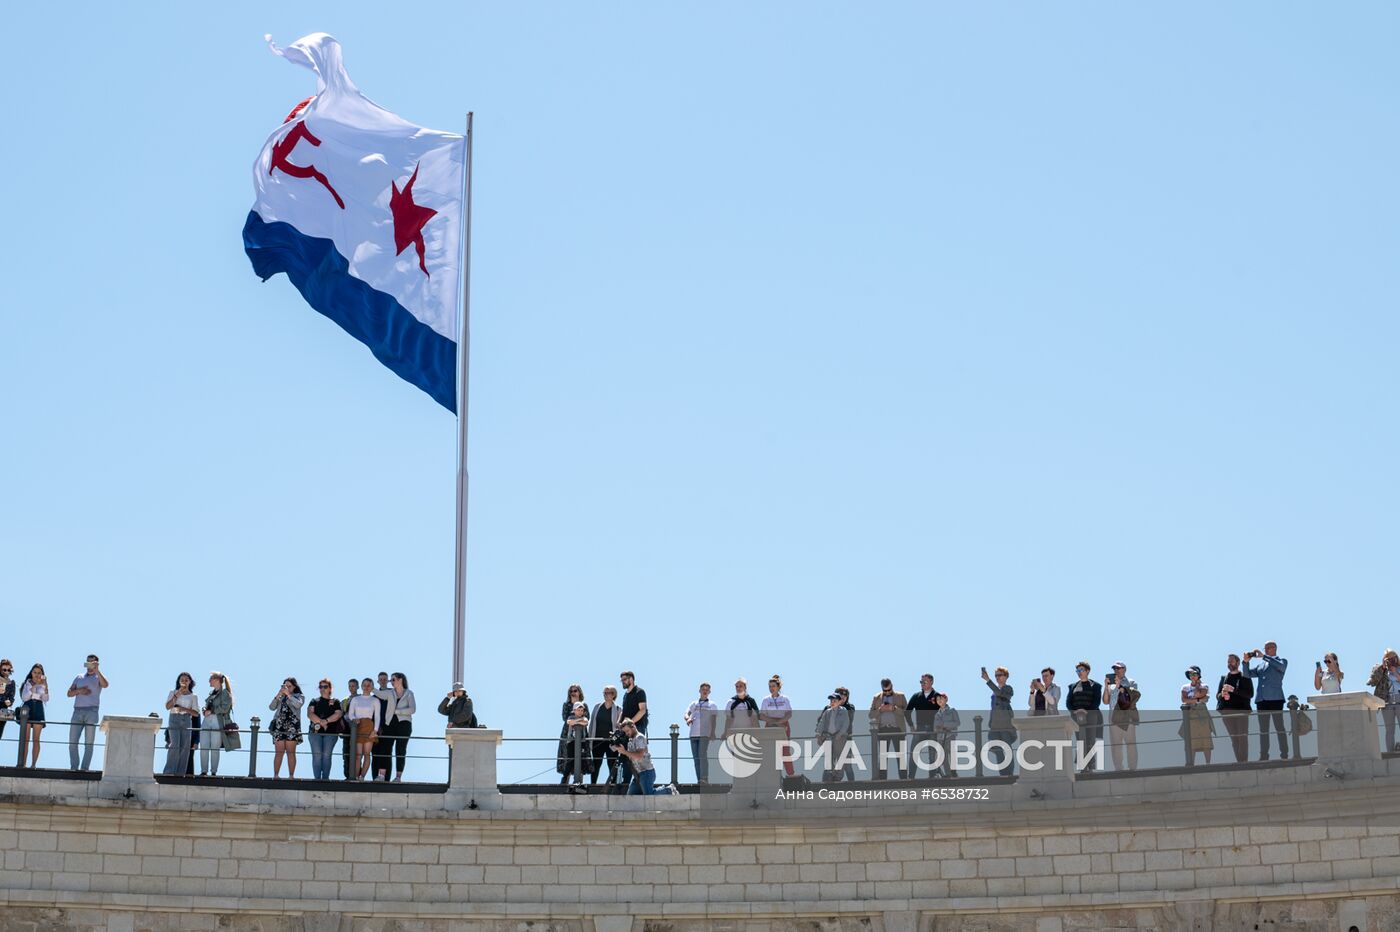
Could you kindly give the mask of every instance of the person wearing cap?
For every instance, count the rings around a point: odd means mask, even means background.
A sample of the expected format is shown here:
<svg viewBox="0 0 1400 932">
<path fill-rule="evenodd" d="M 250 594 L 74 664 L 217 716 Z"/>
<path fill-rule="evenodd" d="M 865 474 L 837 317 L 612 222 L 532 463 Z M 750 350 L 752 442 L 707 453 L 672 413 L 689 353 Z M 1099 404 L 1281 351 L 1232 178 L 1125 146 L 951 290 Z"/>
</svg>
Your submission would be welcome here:
<svg viewBox="0 0 1400 932">
<path fill-rule="evenodd" d="M 899 779 L 906 779 L 904 744 L 904 719 L 907 703 L 904 694 L 894 690 L 891 679 L 885 678 L 880 681 L 882 689 L 873 697 L 868 716 L 871 731 L 875 739 L 875 756 L 873 779 L 886 780 L 888 762 L 891 758 L 895 760 Z"/>
<path fill-rule="evenodd" d="M 1213 744 L 1214 730 L 1208 707 L 1209 689 L 1201 683 L 1201 667 L 1193 665 L 1184 672 L 1189 681 L 1181 687 L 1183 720 L 1179 733 L 1186 743 L 1187 766 L 1194 766 L 1196 753 L 1203 753 L 1205 763 L 1210 764 Z"/>
<path fill-rule="evenodd" d="M 466 728 L 475 727 L 475 719 L 473 701 L 466 693 L 461 682 L 454 682 L 450 691 L 443 699 L 438 706 L 438 712 L 448 718 L 448 728 Z"/>
<path fill-rule="evenodd" d="M 844 697 L 838 692 L 831 692 L 828 697 L 828 705 L 819 715 L 816 724 L 816 738 L 819 748 L 825 748 L 822 752 L 831 755 L 823 760 L 826 765 L 823 771 L 822 782 L 827 783 L 839 782 L 843 775 L 842 757 L 846 748 L 850 727 L 850 715 L 845 706 Z"/>
<path fill-rule="evenodd" d="M 1113 663 L 1111 672 L 1104 677 L 1103 702 L 1110 709 L 1107 734 L 1114 770 L 1136 770 L 1138 761 L 1136 742 L 1136 728 L 1140 721 L 1138 706 L 1140 691 L 1136 681 L 1128 677 L 1126 664 L 1120 660 Z"/>
</svg>

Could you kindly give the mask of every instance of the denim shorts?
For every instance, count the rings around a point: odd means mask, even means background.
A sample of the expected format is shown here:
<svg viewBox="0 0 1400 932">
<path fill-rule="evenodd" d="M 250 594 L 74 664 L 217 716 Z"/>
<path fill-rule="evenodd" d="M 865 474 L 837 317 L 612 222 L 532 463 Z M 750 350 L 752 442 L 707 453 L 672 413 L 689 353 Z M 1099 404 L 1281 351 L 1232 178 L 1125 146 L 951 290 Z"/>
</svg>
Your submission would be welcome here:
<svg viewBox="0 0 1400 932">
<path fill-rule="evenodd" d="M 31 723 L 45 723 L 44 708 L 44 703 L 36 699 L 32 699 L 24 702 L 24 708 L 28 710 L 28 721 Z"/>
</svg>

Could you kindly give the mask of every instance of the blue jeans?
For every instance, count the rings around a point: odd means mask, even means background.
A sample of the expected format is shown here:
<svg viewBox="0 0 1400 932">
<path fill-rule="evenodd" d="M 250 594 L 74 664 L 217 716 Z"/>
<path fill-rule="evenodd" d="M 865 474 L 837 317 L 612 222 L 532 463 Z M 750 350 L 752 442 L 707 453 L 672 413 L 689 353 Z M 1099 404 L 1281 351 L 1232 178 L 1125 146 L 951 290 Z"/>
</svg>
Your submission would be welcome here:
<svg viewBox="0 0 1400 932">
<path fill-rule="evenodd" d="M 625 795 L 655 795 L 655 781 L 656 773 L 654 768 L 635 773 Z"/>
<path fill-rule="evenodd" d="M 708 746 L 710 739 L 706 737 L 691 737 L 690 742 L 696 777 L 697 781 L 708 783 Z"/>
<path fill-rule="evenodd" d="M 340 736 L 321 732 L 312 732 L 309 736 L 310 745 L 312 753 L 313 778 L 319 780 L 329 780 L 332 756 L 337 742 Z"/>
<path fill-rule="evenodd" d="M 98 708 L 94 707 L 74 708 L 71 719 L 69 743 L 71 770 L 90 770 L 93 754 L 96 728 L 99 717 Z M 85 730 L 85 750 L 80 767 L 79 763 L 78 746 L 79 738 L 83 736 Z"/>
<path fill-rule="evenodd" d="M 168 727 L 170 743 L 163 773 L 169 775 L 184 775 L 188 767 L 192 745 L 192 718 L 187 714 L 173 712 L 169 714 Z"/>
</svg>

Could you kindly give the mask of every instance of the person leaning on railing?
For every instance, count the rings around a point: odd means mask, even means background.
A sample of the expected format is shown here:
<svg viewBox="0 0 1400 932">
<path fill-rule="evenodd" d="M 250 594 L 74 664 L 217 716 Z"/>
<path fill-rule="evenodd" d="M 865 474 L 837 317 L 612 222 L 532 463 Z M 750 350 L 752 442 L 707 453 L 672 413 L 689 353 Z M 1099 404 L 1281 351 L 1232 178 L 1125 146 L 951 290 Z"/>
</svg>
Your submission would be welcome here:
<svg viewBox="0 0 1400 932">
<path fill-rule="evenodd" d="M 937 707 L 934 722 L 934 738 L 941 747 L 943 754 L 943 761 L 938 773 L 947 777 L 955 777 L 956 773 L 953 767 L 953 753 L 952 743 L 960 730 L 960 714 L 951 704 L 949 697 L 946 693 L 936 693 Z"/>
</svg>

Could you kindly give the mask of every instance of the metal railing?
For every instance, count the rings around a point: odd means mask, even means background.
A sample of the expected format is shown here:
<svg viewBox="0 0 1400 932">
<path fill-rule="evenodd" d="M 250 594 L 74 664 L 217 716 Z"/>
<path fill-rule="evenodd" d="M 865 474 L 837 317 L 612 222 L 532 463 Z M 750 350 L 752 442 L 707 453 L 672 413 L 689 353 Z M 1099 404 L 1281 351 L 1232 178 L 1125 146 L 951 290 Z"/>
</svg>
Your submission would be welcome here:
<svg viewBox="0 0 1400 932">
<path fill-rule="evenodd" d="M 210 766 L 215 768 L 209 779 L 236 777 L 256 779 L 273 778 L 311 780 L 314 774 L 309 730 L 302 732 L 300 741 L 278 766 L 275 743 L 258 716 L 251 716 L 247 727 L 235 729 L 240 745 L 237 749 L 219 748 L 217 766 L 210 747 Z M 401 772 L 404 783 L 442 785 L 448 780 L 448 758 L 445 736 L 422 735 L 390 736 L 381 735 L 370 768 L 387 770 L 390 780 Z M 153 771 L 163 779 L 200 778 L 203 760 L 198 740 L 201 736 L 200 729 L 193 729 L 189 760 L 181 773 L 165 774 L 170 747 L 169 727 L 164 725 L 157 735 Z M 354 786 L 377 781 L 377 774 L 367 774 L 364 780 L 350 779 L 354 754 L 352 735 L 333 734 L 329 781 Z M 398 756 L 392 744 L 395 739 L 406 742 L 403 771 L 397 769 Z"/>
<path fill-rule="evenodd" d="M 43 769 L 51 774 L 65 772 L 100 772 L 105 754 L 105 747 L 100 730 L 94 723 L 46 720 L 41 723 L 30 723 L 29 710 L 24 704 L 13 709 L 14 717 L 0 722 L 0 761 L 15 760 L 14 767 L 18 770 Z M 39 767 L 46 748 L 51 762 L 53 754 L 65 754 L 69 765 L 61 767 Z M 73 737 L 72 728 L 78 726 L 76 746 L 78 765 L 74 767 L 72 759 Z M 36 754 L 31 743 L 34 724 L 41 724 Z M 86 729 L 93 728 L 92 752 L 87 751 Z M 4 746 L 11 743 L 17 746 L 13 757 L 3 750 Z M 88 762 L 87 768 L 80 767 L 85 757 Z M 58 732 L 50 733 L 50 728 L 58 728 Z"/>
</svg>

